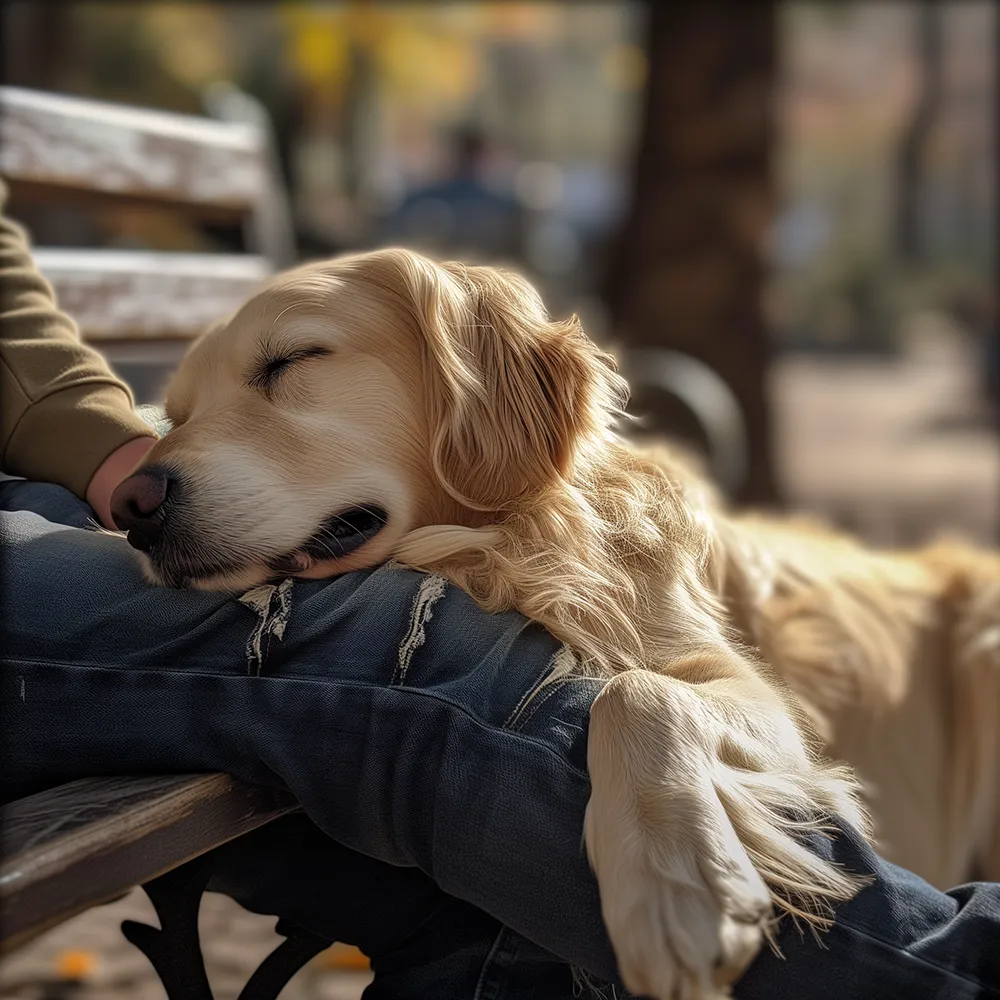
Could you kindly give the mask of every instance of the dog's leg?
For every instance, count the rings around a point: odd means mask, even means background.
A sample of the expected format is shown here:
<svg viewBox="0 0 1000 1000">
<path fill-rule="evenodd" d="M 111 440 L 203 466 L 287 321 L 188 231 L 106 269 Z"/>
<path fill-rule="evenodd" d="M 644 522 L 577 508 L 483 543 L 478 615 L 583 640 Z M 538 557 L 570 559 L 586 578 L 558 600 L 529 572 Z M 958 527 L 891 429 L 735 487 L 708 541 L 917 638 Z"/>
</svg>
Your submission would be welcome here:
<svg viewBox="0 0 1000 1000">
<path fill-rule="evenodd" d="M 712 786 L 712 760 L 700 731 L 711 722 L 698 697 L 665 677 L 632 670 L 611 680 L 592 707 L 588 743 L 588 763 L 593 789 L 584 824 L 587 849 L 601 888 L 602 911 L 626 987 L 634 992 L 664 1000 L 721 996 L 758 953 L 770 909 L 770 893 L 745 852 Z"/>
<path fill-rule="evenodd" d="M 722 997 L 757 954 L 767 932 L 773 898 L 807 919 L 818 917 L 820 904 L 851 897 L 859 885 L 805 849 L 795 837 L 803 824 L 846 810 L 848 820 L 861 820 L 844 775 L 813 763 L 780 698 L 741 661 L 734 671 L 725 666 L 726 655 L 691 658 L 674 666 L 678 675 L 700 679 L 695 683 L 645 671 L 628 671 L 612 679 L 592 706 L 588 751 L 592 789 L 585 829 L 588 852 L 600 884 L 603 913 L 627 988 L 662 1000 Z"/>
</svg>

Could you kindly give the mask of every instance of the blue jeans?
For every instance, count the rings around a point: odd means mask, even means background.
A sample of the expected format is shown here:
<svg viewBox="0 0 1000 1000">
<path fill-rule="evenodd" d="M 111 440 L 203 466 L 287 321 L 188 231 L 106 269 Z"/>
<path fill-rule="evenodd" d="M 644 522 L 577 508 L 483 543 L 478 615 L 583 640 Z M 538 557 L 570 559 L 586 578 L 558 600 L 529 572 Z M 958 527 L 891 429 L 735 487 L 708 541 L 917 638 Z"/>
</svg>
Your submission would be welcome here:
<svg viewBox="0 0 1000 1000">
<path fill-rule="evenodd" d="M 257 911 L 281 915 L 330 938 L 356 943 L 374 958 L 376 980 L 369 998 L 567 998 L 576 995 L 571 966 L 605 985 L 619 982 L 600 916 L 598 892 L 580 841 L 589 787 L 585 768 L 588 710 L 602 682 L 575 679 L 549 685 L 529 700 L 560 647 L 545 631 L 516 614 L 485 615 L 465 594 L 435 578 L 388 566 L 338 578 L 258 589 L 245 597 L 149 588 L 123 540 L 82 529 L 91 515 L 87 507 L 58 487 L 8 481 L 0 485 L 0 542 L 3 548 L 2 750 L 9 798 L 87 775 L 219 770 L 293 791 L 306 815 L 289 817 L 229 845 L 215 886 Z M 1000 998 L 1000 885 L 973 884 L 945 894 L 875 856 L 849 828 L 813 846 L 853 870 L 874 876 L 874 884 L 838 910 L 836 924 L 820 943 L 786 923 L 778 937 L 783 958 L 764 952 L 738 984 L 736 997 L 859 1000 L 911 998 Z"/>
</svg>

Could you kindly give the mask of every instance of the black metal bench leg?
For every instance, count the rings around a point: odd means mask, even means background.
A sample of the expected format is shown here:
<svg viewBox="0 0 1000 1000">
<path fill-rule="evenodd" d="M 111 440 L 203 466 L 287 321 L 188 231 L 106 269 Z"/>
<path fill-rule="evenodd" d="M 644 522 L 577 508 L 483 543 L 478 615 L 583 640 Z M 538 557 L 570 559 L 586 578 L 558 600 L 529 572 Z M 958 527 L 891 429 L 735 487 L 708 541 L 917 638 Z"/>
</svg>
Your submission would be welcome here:
<svg viewBox="0 0 1000 1000">
<path fill-rule="evenodd" d="M 122 928 L 123 935 L 147 956 L 163 984 L 168 1000 L 214 1000 L 205 969 L 198 930 L 198 915 L 201 899 L 212 874 L 213 858 L 210 852 L 157 878 L 143 887 L 152 902 L 160 921 L 161 929 L 135 921 L 123 921 Z M 264 960 L 252 975 L 237 1000 L 275 1000 L 294 975 L 312 958 L 333 943 L 287 921 L 279 919 L 275 931 L 286 938 Z"/>
<path fill-rule="evenodd" d="M 238 1000 L 276 1000 L 281 992 L 291 979 L 307 962 L 333 943 L 318 937 L 290 922 L 279 919 L 275 931 L 287 939 L 272 951 L 253 974 L 239 995 Z"/>
<path fill-rule="evenodd" d="M 203 855 L 147 883 L 143 887 L 152 902 L 160 921 L 160 929 L 135 921 L 127 920 L 122 923 L 122 932 L 127 939 L 144 953 L 158 974 L 169 1000 L 214 1000 L 205 969 L 198 931 L 198 917 L 201 899 L 211 875 L 209 855 Z"/>
</svg>

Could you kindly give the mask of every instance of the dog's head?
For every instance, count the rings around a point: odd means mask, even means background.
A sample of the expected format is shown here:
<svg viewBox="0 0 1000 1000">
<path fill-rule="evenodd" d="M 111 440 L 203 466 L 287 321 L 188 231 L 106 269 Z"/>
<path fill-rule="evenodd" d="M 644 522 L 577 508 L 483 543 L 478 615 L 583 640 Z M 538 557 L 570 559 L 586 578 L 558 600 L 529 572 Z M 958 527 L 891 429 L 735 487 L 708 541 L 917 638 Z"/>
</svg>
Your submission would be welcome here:
<svg viewBox="0 0 1000 1000">
<path fill-rule="evenodd" d="M 205 588 L 242 588 L 278 576 L 328 576 L 383 562 L 410 530 L 439 522 L 478 525 L 496 522 L 571 475 L 581 453 L 599 446 L 624 400 L 624 386 L 609 358 L 584 336 L 576 320 L 551 322 L 534 290 L 520 277 L 490 268 L 439 264 L 405 250 L 388 250 L 311 265 L 282 275 L 192 347 L 167 390 L 167 413 L 174 427 L 116 492 L 112 511 L 134 546 L 143 551 L 153 580 Z"/>
</svg>

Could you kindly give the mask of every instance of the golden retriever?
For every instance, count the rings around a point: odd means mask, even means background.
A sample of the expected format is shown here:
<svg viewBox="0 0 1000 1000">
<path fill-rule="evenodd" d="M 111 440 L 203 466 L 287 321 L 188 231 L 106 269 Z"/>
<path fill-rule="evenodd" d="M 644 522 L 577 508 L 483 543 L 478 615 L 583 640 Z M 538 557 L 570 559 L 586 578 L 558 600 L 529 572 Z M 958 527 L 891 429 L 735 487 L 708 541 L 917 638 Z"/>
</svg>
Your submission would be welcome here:
<svg viewBox="0 0 1000 1000">
<path fill-rule="evenodd" d="M 987 876 L 1000 877 L 1000 665 L 1000 558 L 953 546 L 910 555 L 879 555 L 819 528 L 728 514 L 688 466 L 667 450 L 639 450 L 616 433 L 627 390 L 611 359 L 585 337 L 576 320 L 553 321 L 524 279 L 495 269 L 434 262 L 408 251 L 392 249 L 305 266 L 280 276 L 192 347 L 167 391 L 167 411 L 174 427 L 116 494 L 116 512 L 157 583 L 238 590 L 281 576 L 324 577 L 390 560 L 445 576 L 489 611 L 517 608 L 574 649 L 576 669 L 610 678 L 592 707 L 588 744 L 591 790 L 584 840 L 600 886 L 603 914 L 628 988 L 660 999 L 722 996 L 760 949 L 774 906 L 820 925 L 831 903 L 853 896 L 859 881 L 803 848 L 800 835 L 837 815 L 867 831 L 867 820 L 848 761 L 865 781 L 879 843 L 892 857 L 940 884 L 957 881 L 977 862 Z"/>
</svg>

